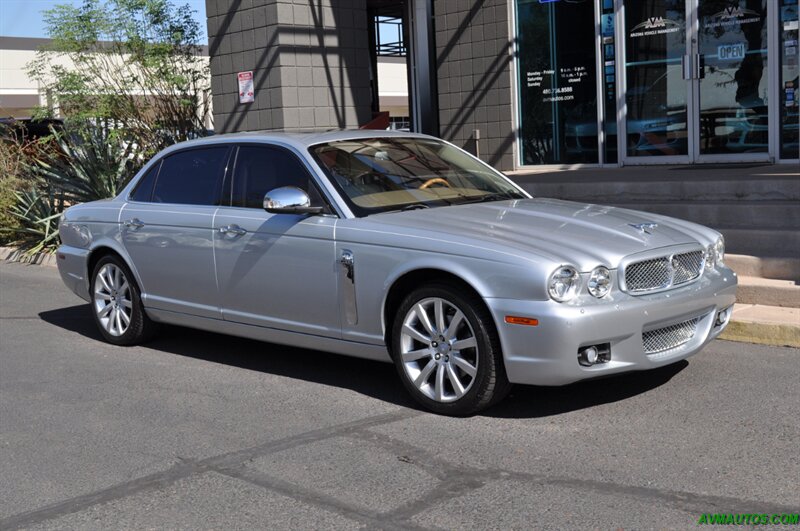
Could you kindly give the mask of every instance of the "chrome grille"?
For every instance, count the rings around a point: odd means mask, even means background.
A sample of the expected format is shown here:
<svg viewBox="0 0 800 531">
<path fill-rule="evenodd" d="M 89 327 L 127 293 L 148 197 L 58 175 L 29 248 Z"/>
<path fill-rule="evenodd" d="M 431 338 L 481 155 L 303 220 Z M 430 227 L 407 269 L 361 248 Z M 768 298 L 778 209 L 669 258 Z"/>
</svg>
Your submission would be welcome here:
<svg viewBox="0 0 800 531">
<path fill-rule="evenodd" d="M 701 273 L 704 257 L 703 251 L 692 252 L 674 255 L 672 262 L 674 270 L 674 278 L 673 285 L 681 284 L 692 280 L 698 277 Z"/>
<path fill-rule="evenodd" d="M 639 293 L 665 289 L 686 283 L 699 277 L 702 272 L 705 253 L 701 250 L 664 256 L 632 263 L 627 265 L 624 272 L 625 284 L 625 290 L 631 293 Z"/>
<path fill-rule="evenodd" d="M 669 286 L 671 281 L 668 258 L 663 257 L 630 264 L 626 269 L 625 276 L 627 290 L 632 292 L 663 288 Z"/>
<path fill-rule="evenodd" d="M 688 342 L 694 337 L 698 321 L 698 317 L 690 320 L 643 333 L 643 349 L 646 354 L 654 354 L 676 348 Z"/>
</svg>

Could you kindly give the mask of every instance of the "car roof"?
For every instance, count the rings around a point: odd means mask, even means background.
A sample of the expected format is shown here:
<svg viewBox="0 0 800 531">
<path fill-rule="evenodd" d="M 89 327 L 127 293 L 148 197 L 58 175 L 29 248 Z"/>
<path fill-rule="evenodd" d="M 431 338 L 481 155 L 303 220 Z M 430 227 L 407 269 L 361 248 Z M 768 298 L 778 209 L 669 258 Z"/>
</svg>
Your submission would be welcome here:
<svg viewBox="0 0 800 531">
<path fill-rule="evenodd" d="M 356 139 L 398 137 L 433 138 L 427 135 L 402 131 L 370 130 L 349 130 L 297 132 L 260 131 L 220 134 L 179 143 L 167 149 L 164 153 L 185 148 L 225 143 L 241 143 L 245 142 L 262 143 L 274 143 L 293 146 L 299 149 L 306 149 L 313 145 L 336 141 Z"/>
</svg>

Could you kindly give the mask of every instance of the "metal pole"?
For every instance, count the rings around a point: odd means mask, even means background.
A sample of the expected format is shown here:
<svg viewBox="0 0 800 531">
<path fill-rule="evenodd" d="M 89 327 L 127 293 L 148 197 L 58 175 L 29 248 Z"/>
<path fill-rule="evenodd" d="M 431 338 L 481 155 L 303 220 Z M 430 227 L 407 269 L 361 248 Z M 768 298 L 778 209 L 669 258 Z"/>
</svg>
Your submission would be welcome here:
<svg viewBox="0 0 800 531">
<path fill-rule="evenodd" d="M 417 132 L 439 136 L 439 123 L 438 100 L 433 11 L 433 0 L 410 0 L 411 36 L 410 56 L 412 77 L 411 97 L 413 122 L 413 129 Z"/>
</svg>

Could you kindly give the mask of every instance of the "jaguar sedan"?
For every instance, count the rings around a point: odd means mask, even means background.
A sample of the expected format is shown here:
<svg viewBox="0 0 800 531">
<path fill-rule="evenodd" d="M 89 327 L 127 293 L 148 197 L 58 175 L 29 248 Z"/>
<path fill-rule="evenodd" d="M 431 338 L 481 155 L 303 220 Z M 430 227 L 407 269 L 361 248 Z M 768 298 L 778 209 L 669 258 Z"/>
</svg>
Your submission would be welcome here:
<svg viewBox="0 0 800 531">
<path fill-rule="evenodd" d="M 116 198 L 69 207 L 61 220 L 58 265 L 64 283 L 90 304 L 95 322 L 107 342 L 130 346 L 150 339 L 162 322 L 295 346 L 391 362 L 409 393 L 424 406 L 441 414 L 468 415 L 502 400 L 512 384 L 558 385 L 630 371 L 661 367 L 695 354 L 726 327 L 735 297 L 737 277 L 725 264 L 722 235 L 698 224 L 631 210 L 532 197 L 500 173 L 448 142 L 418 134 L 358 131 L 311 134 L 240 134 L 217 136 L 176 145 L 155 156 Z"/>
</svg>

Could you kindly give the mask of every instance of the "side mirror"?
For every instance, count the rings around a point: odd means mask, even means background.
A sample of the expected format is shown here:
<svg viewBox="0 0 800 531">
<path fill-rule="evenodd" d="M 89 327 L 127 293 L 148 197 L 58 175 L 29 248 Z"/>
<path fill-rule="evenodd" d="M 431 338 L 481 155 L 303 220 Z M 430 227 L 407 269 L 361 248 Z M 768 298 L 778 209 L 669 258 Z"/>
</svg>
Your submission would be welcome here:
<svg viewBox="0 0 800 531">
<path fill-rule="evenodd" d="M 310 199 L 306 192 L 298 188 L 289 186 L 274 189 L 266 194 L 263 201 L 263 208 L 270 213 L 312 214 L 318 214 L 323 211 L 323 207 L 312 207 Z"/>
</svg>

